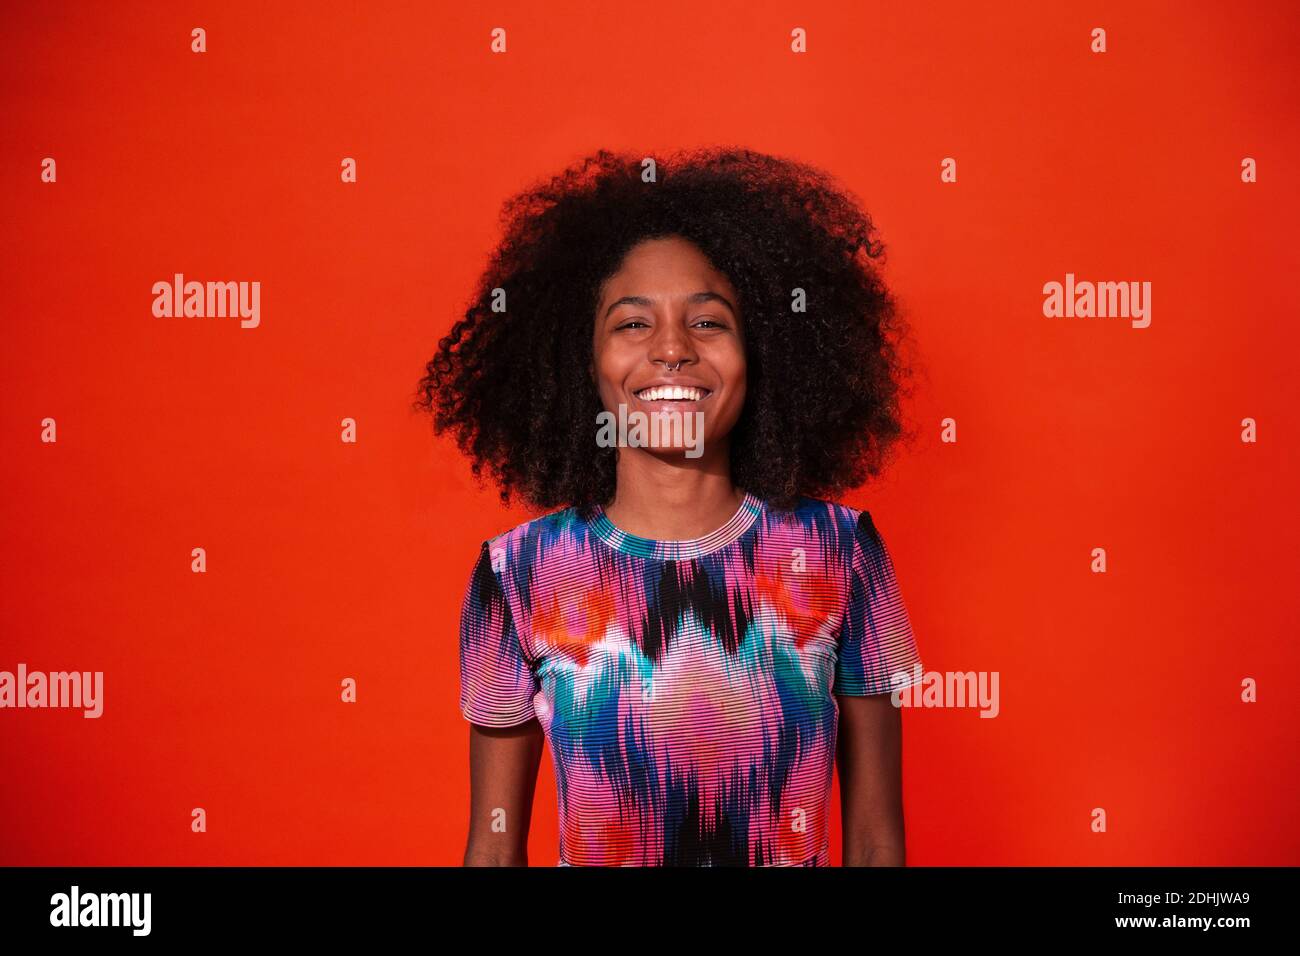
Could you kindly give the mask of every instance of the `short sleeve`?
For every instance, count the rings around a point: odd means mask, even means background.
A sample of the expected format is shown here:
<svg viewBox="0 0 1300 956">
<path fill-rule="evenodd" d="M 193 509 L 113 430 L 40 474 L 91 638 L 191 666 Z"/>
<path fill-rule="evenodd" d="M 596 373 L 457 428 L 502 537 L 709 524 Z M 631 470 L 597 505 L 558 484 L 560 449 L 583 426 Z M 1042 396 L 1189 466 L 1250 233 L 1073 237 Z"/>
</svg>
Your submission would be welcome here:
<svg viewBox="0 0 1300 956">
<path fill-rule="evenodd" d="M 492 563 L 489 544 L 484 542 L 465 592 L 460 619 L 460 706 L 463 716 L 472 723 L 492 727 L 515 726 L 534 718 L 533 697 L 540 687 L 525 655 L 511 608 Z"/>
<path fill-rule="evenodd" d="M 849 577 L 846 604 L 840 633 L 833 693 L 848 696 L 864 696 L 884 693 L 918 682 L 921 664 L 910 621 L 890 555 L 868 512 L 860 512 L 854 530 L 855 540 Z"/>
</svg>

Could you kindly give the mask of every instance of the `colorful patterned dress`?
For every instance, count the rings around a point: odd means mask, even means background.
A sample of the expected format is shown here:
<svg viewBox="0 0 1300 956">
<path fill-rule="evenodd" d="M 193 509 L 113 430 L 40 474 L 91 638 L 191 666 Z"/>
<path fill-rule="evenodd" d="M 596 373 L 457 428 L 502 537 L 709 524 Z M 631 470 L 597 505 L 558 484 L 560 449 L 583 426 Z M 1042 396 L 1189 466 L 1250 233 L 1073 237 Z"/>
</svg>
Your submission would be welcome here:
<svg viewBox="0 0 1300 956">
<path fill-rule="evenodd" d="M 891 558 L 867 511 L 805 497 L 791 511 L 777 511 L 749 493 L 735 515 L 714 533 L 688 541 L 660 541 L 630 535 L 614 526 L 601 508 L 585 521 L 573 507 L 544 515 L 484 542 L 464 596 L 460 629 L 460 707 L 466 720 L 489 727 L 513 726 L 537 718 L 549 744 L 558 789 L 560 865 L 788 866 L 829 864 L 828 820 L 839 708 L 834 695 L 877 695 L 915 682 L 923 670 Z"/>
</svg>

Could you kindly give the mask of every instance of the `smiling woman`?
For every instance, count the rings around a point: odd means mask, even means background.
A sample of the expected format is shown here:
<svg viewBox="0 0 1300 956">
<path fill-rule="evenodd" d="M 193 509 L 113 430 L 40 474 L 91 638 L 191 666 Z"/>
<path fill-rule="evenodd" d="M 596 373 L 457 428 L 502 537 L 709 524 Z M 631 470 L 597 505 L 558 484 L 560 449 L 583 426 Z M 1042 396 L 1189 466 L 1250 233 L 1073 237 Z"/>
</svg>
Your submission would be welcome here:
<svg viewBox="0 0 1300 956">
<path fill-rule="evenodd" d="M 591 366 L 598 336 L 610 337 L 605 311 L 625 296 L 651 298 L 635 281 L 623 281 L 616 292 L 606 284 L 622 267 L 647 277 L 663 270 L 667 242 L 658 255 L 628 256 L 635 246 L 656 238 L 677 237 L 697 250 L 683 279 L 696 282 L 664 293 L 716 292 L 732 303 L 674 301 L 674 318 L 738 320 L 742 311 L 748 395 L 729 440 L 735 482 L 778 505 L 791 506 L 800 493 L 830 497 L 859 486 L 879 472 L 904 432 L 898 410 L 909 373 L 900 349 L 907 330 L 875 265 L 884 252 L 868 214 L 824 172 L 800 163 L 740 149 L 685 152 L 660 162 L 661 182 L 643 182 L 643 158 L 601 151 L 507 200 L 502 211 L 506 229 L 463 316 L 440 342 L 419 386 L 416 407 L 431 413 L 438 431 L 452 433 L 477 474 L 489 472 L 506 504 L 516 497 L 537 508 L 577 506 L 587 511 L 615 495 L 618 450 L 595 447 L 595 415 L 607 407 Z M 637 301 L 614 310 L 621 324 L 662 318 L 664 303 Z M 648 384 L 669 371 L 656 364 L 656 372 L 631 384 Z M 735 325 L 719 335 L 742 335 Z M 633 323 L 633 337 L 649 333 Z M 684 361 L 683 378 L 696 369 Z M 651 338 L 651 345 L 681 345 Z"/>
<path fill-rule="evenodd" d="M 897 404 L 906 370 L 899 356 L 902 326 L 873 262 L 883 253 L 866 213 L 825 174 L 799 163 L 742 150 L 712 150 L 672 157 L 662 182 L 643 180 L 641 159 L 602 152 L 507 202 L 507 230 L 469 308 L 428 363 L 416 406 L 434 413 L 436 430 L 453 432 L 477 475 L 488 469 L 507 503 L 513 493 L 547 513 L 484 541 L 466 588 L 460 619 L 460 710 L 470 723 L 471 805 L 465 864 L 524 865 L 539 756 L 548 740 L 560 795 L 560 863 L 575 865 L 827 865 L 831 771 L 841 769 L 845 864 L 899 865 L 904 861 L 899 714 L 888 693 L 915 680 L 921 663 L 889 552 L 868 513 L 827 499 L 877 473 L 903 431 Z M 699 423 L 697 435 L 668 431 L 649 441 L 602 441 L 600 421 L 669 414 Z"/>
<path fill-rule="evenodd" d="M 619 270 L 602 285 L 593 340 L 592 372 L 604 408 L 597 421 L 607 427 L 617 407 L 620 429 L 618 447 L 670 450 L 682 448 L 686 458 L 699 459 L 708 447 L 712 455 L 726 455 L 727 436 L 741 413 L 745 392 L 745 358 L 741 323 L 734 302 L 737 296 L 729 281 L 709 263 L 698 248 L 678 236 L 642 241 L 627 254 Z M 654 290 L 654 295 L 621 293 L 635 289 Z M 632 426 L 625 434 L 622 425 L 626 409 Z"/>
<path fill-rule="evenodd" d="M 728 437 L 744 407 L 746 363 L 741 319 L 733 303 L 739 297 L 729 281 L 693 244 L 678 236 L 641 241 L 627 253 L 618 271 L 602 284 L 594 332 L 592 370 L 604 409 L 628 407 L 636 414 L 688 413 L 697 415 L 701 428 L 689 457 L 727 456 Z M 649 446 L 660 450 L 680 447 L 676 442 Z M 705 469 L 720 472 L 720 463 L 701 462 Z"/>
</svg>

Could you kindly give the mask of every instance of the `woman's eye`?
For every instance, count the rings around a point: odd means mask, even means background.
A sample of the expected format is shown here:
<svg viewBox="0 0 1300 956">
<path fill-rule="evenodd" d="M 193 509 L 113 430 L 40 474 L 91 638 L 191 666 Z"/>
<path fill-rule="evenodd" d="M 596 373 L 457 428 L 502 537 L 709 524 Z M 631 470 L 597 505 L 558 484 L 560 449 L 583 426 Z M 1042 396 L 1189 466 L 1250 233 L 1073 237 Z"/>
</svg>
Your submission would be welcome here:
<svg viewBox="0 0 1300 956">
<path fill-rule="evenodd" d="M 693 327 L 697 328 L 706 327 L 725 328 L 725 324 L 714 318 L 704 318 L 693 323 Z M 626 322 L 617 327 L 619 330 L 637 327 L 648 327 L 648 324 L 642 320 L 633 319 Z"/>
</svg>

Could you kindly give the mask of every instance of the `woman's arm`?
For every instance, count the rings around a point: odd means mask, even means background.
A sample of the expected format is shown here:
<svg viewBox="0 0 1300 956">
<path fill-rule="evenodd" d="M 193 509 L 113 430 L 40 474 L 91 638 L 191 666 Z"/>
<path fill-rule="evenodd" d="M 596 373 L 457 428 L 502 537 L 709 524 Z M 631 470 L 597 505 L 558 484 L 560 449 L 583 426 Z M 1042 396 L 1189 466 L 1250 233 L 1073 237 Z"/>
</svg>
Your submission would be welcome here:
<svg viewBox="0 0 1300 956">
<path fill-rule="evenodd" d="M 893 704 L 890 692 L 866 696 L 836 696 L 840 709 L 837 749 L 837 762 L 840 778 L 844 866 L 905 866 L 905 845 L 901 779 L 901 713 Z"/>
<path fill-rule="evenodd" d="M 540 723 L 535 718 L 514 727 L 496 728 L 470 724 L 470 825 L 463 866 L 528 866 L 527 847 L 532 805 L 544 739 Z"/>
</svg>

